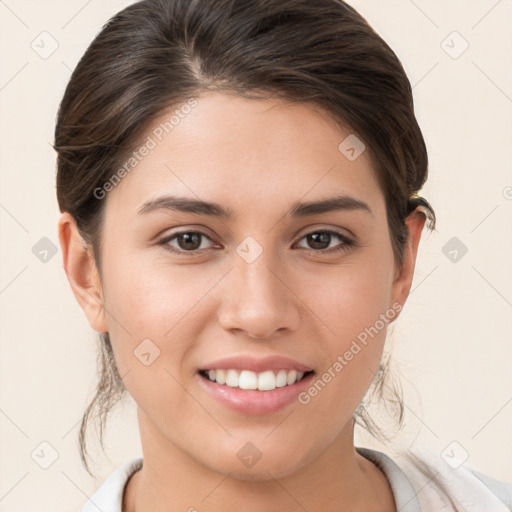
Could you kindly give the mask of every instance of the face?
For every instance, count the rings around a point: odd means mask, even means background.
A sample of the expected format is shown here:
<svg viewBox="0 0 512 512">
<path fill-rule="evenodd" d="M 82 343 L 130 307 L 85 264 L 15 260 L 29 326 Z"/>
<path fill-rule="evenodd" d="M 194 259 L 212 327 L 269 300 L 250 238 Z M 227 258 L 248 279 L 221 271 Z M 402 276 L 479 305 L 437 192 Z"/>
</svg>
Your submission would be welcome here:
<svg viewBox="0 0 512 512">
<path fill-rule="evenodd" d="M 367 150 L 352 162 L 338 148 L 349 134 L 312 107 L 269 100 L 252 100 L 212 93 L 197 98 L 197 103 L 168 134 L 152 130 L 141 140 L 156 142 L 136 166 L 106 197 L 101 253 L 101 310 L 85 310 L 94 329 L 109 332 L 120 374 L 137 405 L 142 429 L 159 451 L 178 451 L 207 469 L 253 479 L 288 475 L 315 460 L 343 435 L 352 444 L 350 427 L 353 414 L 372 381 L 383 350 L 387 326 L 396 318 L 408 292 L 412 275 L 401 275 L 394 264 L 383 193 L 376 180 Z M 327 207 L 311 205 L 335 198 L 343 198 Z M 218 208 L 192 205 L 191 201 L 214 203 Z M 262 458 L 251 468 L 250 457 Z M 169 119 L 167 112 L 154 126 Z"/>
</svg>

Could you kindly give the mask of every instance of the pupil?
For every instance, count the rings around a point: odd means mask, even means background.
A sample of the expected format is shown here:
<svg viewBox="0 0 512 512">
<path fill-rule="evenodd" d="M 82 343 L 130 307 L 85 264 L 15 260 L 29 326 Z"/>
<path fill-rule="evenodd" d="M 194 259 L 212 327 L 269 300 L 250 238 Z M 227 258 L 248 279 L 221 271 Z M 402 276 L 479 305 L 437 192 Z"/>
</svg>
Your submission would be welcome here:
<svg viewBox="0 0 512 512">
<path fill-rule="evenodd" d="M 319 249 L 326 248 L 321 246 L 325 244 L 329 245 L 330 238 L 330 234 L 328 233 L 314 233 L 310 235 L 309 236 L 309 240 L 312 246 L 313 247 Z M 318 246 L 319 243 L 320 247 Z"/>
<path fill-rule="evenodd" d="M 197 249 L 200 245 L 200 239 L 201 235 L 197 233 L 185 233 L 180 235 L 178 239 L 180 248 L 186 250 L 190 250 Z M 184 243 L 181 242 L 184 241 Z"/>
</svg>

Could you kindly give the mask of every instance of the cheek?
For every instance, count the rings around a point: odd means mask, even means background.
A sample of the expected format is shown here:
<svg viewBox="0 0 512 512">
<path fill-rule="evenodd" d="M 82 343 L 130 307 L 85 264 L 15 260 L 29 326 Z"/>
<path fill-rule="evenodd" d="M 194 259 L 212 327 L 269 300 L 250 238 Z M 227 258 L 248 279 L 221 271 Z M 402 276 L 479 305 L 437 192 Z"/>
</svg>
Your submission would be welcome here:
<svg viewBox="0 0 512 512">
<path fill-rule="evenodd" d="M 347 344 L 376 323 L 382 315 L 391 308 L 392 285 L 393 271 L 392 259 L 384 256 L 375 257 L 370 253 L 363 258 L 355 259 L 349 264 L 325 270 L 325 276 L 317 272 L 315 277 L 316 285 L 309 281 L 305 284 L 303 293 L 308 299 L 308 305 L 318 316 L 330 335 L 325 338 L 330 340 L 331 351 L 344 348 Z M 379 322 L 380 330 L 383 329 Z"/>
<path fill-rule="evenodd" d="M 129 271 L 130 265 L 124 265 L 120 257 L 115 265 L 105 266 L 105 291 L 109 330 L 116 363 L 126 388 L 137 404 L 151 416 L 157 415 L 164 411 L 187 410 L 186 397 L 179 384 L 186 382 L 188 367 L 182 363 L 195 345 L 190 340 L 197 339 L 197 322 L 193 322 L 194 314 L 193 306 L 204 292 L 204 282 L 188 288 L 179 272 L 143 264 L 132 265 L 135 271 Z"/>
<path fill-rule="evenodd" d="M 349 266 L 341 267 L 336 271 L 330 270 L 329 285 L 323 284 L 317 287 L 309 286 L 308 305 L 322 321 L 318 324 L 324 333 L 320 338 L 325 356 L 322 363 L 322 369 L 304 397 L 304 403 L 314 400 L 319 408 L 333 408 L 345 414 L 351 413 L 357 406 L 366 392 L 373 379 L 382 355 L 388 326 L 397 317 L 401 307 L 390 303 L 393 269 L 392 258 L 390 254 L 382 256 L 368 257 Z M 318 283 L 324 283 L 325 279 L 320 276 Z M 323 398 L 316 399 L 317 394 Z"/>
<path fill-rule="evenodd" d="M 199 277 L 197 265 L 177 265 L 171 266 L 160 260 L 145 261 L 134 254 L 125 254 L 117 254 L 115 261 L 105 258 L 103 283 L 106 301 L 105 305 L 107 313 L 109 330 L 116 359 L 121 375 L 133 369 L 139 372 L 141 362 L 137 357 L 141 354 L 150 353 L 149 360 L 154 359 L 151 368 L 165 368 L 179 379 L 190 369 L 182 362 L 187 360 L 187 356 L 194 347 L 194 340 L 199 339 L 202 326 L 200 316 L 205 314 L 201 303 L 208 291 L 218 281 L 221 270 L 211 267 L 211 271 L 202 270 Z M 167 380 L 169 375 L 163 375 Z"/>
<path fill-rule="evenodd" d="M 170 264 L 160 257 L 156 258 L 147 251 L 127 252 L 116 255 L 115 261 L 106 257 L 104 286 L 106 298 L 106 305 L 112 315 L 126 326 L 126 330 L 146 336 L 153 335 L 160 339 L 179 322 L 200 299 L 208 288 L 208 279 L 197 279 L 197 266 L 194 273 L 193 266 Z"/>
</svg>

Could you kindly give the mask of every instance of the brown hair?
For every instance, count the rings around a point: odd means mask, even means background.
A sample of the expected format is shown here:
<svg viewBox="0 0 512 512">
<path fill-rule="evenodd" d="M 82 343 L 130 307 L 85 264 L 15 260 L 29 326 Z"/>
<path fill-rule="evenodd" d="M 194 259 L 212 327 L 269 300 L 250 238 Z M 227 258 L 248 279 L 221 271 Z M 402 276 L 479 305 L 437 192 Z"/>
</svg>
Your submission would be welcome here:
<svg viewBox="0 0 512 512">
<path fill-rule="evenodd" d="M 305 102 L 326 113 L 342 127 L 348 127 L 366 146 L 385 197 L 389 232 L 396 263 L 400 268 L 408 235 L 405 218 L 419 206 L 429 221 L 428 227 L 435 229 L 435 214 L 429 203 L 417 194 L 427 179 L 428 160 L 426 146 L 415 116 L 411 86 L 401 63 L 393 51 L 356 10 L 341 0 L 159 0 L 144 0 L 127 7 L 108 21 L 90 45 L 73 72 L 59 108 L 54 147 L 58 153 L 57 192 L 59 207 L 73 216 L 84 239 L 92 248 L 101 276 L 101 224 L 105 203 L 93 193 L 109 180 L 164 110 L 175 107 L 206 91 L 222 91 L 248 98 L 272 98 L 290 102 Z M 109 410 L 125 390 L 116 366 L 108 333 L 100 335 L 99 367 L 100 377 L 95 395 L 84 413 L 79 436 L 81 458 L 87 471 L 86 429 L 97 408 L 100 421 L 100 441 Z M 361 404 L 354 415 L 356 421 L 377 436 L 383 436 Z M 375 381 L 375 393 L 382 397 L 388 361 L 380 365 Z M 404 405 L 399 392 L 395 390 L 396 417 L 401 426 Z"/>
</svg>

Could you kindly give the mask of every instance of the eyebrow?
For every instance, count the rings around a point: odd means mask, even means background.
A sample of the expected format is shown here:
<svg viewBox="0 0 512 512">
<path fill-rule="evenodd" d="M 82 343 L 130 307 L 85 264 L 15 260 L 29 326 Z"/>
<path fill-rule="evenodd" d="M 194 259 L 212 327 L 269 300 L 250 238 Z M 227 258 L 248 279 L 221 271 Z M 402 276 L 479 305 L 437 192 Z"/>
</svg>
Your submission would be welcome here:
<svg viewBox="0 0 512 512">
<path fill-rule="evenodd" d="M 234 211 L 217 203 L 204 201 L 191 198 L 166 195 L 147 201 L 138 210 L 138 214 L 145 214 L 159 210 L 171 210 L 202 215 L 206 215 L 232 221 L 235 217 Z M 368 213 L 373 216 L 373 212 L 366 203 L 354 197 L 347 195 L 342 195 L 311 202 L 293 202 L 287 216 L 296 217 L 304 217 L 334 211 L 362 211 Z"/>
</svg>

